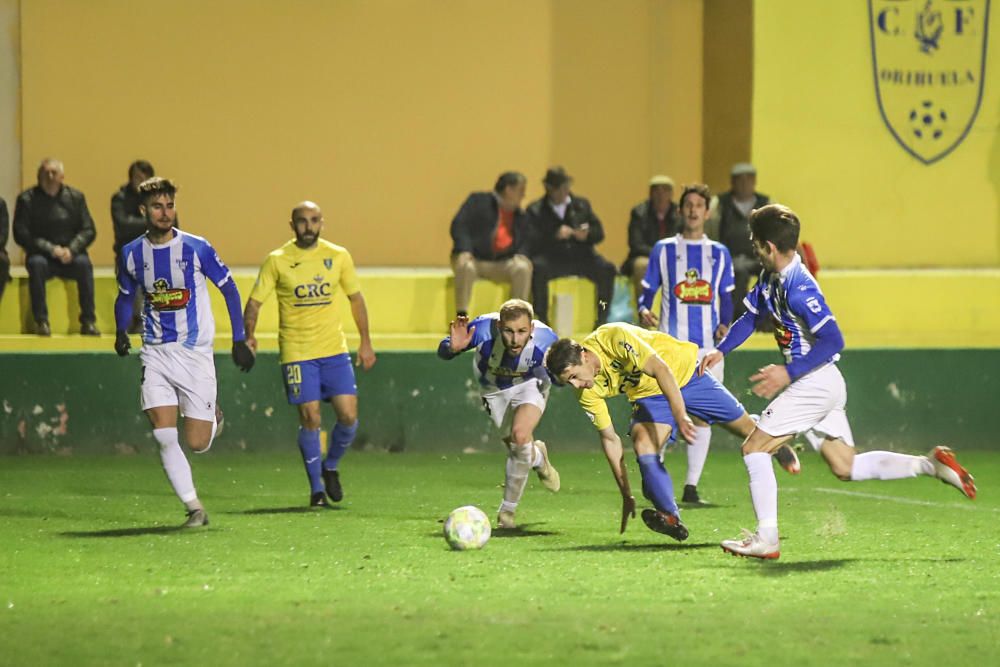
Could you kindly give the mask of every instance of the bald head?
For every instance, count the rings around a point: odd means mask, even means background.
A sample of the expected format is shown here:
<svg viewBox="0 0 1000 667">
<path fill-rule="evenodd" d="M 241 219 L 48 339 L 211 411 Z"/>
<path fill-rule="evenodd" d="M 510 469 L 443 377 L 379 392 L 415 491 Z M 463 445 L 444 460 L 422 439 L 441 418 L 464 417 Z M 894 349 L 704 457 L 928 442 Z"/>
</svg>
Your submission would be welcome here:
<svg viewBox="0 0 1000 667">
<path fill-rule="evenodd" d="M 323 215 L 318 205 L 310 201 L 302 201 L 294 207 L 292 211 L 290 225 L 295 235 L 297 245 L 304 249 L 313 247 L 317 242 L 323 226 Z"/>
<path fill-rule="evenodd" d="M 41 161 L 38 171 L 38 184 L 50 195 L 54 196 L 61 189 L 64 178 L 64 167 L 62 162 L 53 158 L 46 158 Z"/>
<path fill-rule="evenodd" d="M 308 200 L 300 201 L 292 210 L 291 219 L 293 223 L 299 216 L 313 212 L 318 213 L 322 216 L 321 210 L 317 204 Z"/>
</svg>

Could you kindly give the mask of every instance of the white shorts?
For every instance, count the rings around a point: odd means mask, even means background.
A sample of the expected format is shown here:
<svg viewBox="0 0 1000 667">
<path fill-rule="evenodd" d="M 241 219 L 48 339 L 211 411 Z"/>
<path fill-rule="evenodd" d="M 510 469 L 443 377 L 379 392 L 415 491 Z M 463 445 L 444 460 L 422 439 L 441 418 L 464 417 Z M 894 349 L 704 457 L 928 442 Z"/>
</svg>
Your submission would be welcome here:
<svg viewBox="0 0 1000 667">
<path fill-rule="evenodd" d="M 166 343 L 158 345 L 143 345 L 139 355 L 142 363 L 141 404 L 143 410 L 165 406 L 179 406 L 181 414 L 186 417 L 208 421 L 215 421 L 216 413 L 217 383 L 213 356 L 211 351 L 205 352 L 191 350 L 178 343 Z"/>
<path fill-rule="evenodd" d="M 831 363 L 811 372 L 795 381 L 767 406 L 761 415 L 757 425 L 765 433 L 774 436 L 805 434 L 806 438 L 817 452 L 826 438 L 836 438 L 853 447 L 853 437 L 846 413 L 846 384 L 837 366 Z"/>
<path fill-rule="evenodd" d="M 506 389 L 493 392 L 482 395 L 483 407 L 498 428 L 502 428 L 509 411 L 511 416 L 519 405 L 528 404 L 534 405 L 544 412 L 550 388 L 550 383 L 539 379 L 531 379 Z"/>
<path fill-rule="evenodd" d="M 707 370 L 713 376 L 722 384 L 724 380 L 724 357 L 715 365 Z M 697 360 L 699 365 L 707 354 L 715 350 L 715 348 L 699 348 Z"/>
</svg>

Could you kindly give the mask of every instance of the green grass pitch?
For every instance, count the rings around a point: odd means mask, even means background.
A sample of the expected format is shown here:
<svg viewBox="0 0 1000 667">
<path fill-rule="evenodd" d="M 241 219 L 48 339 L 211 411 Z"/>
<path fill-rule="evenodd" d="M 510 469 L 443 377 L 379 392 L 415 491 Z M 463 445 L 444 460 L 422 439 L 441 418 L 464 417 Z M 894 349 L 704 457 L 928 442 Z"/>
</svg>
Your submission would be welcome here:
<svg viewBox="0 0 1000 667">
<path fill-rule="evenodd" d="M 518 514 L 523 530 L 494 536 L 481 552 L 451 552 L 441 536 L 441 520 L 453 507 L 475 503 L 494 518 L 501 494 L 503 459 L 500 445 L 495 452 L 473 455 L 350 453 L 341 465 L 346 498 L 338 510 L 304 511 L 308 490 L 295 446 L 280 454 L 236 454 L 219 451 L 190 458 L 212 522 L 206 529 L 175 531 L 183 516 L 154 455 L 107 457 L 6 457 L 0 468 L 0 665 L 578 665 L 958 665 L 990 663 L 1000 647 L 1000 503 L 992 492 L 1000 479 L 1000 456 L 986 452 L 958 452 L 981 486 L 975 503 L 932 478 L 846 484 L 835 480 L 816 455 L 803 453 L 803 474 L 792 478 L 779 469 L 782 558 L 772 563 L 724 555 L 717 542 L 753 525 L 744 469 L 735 450 L 713 451 L 700 488 L 714 506 L 683 512 L 692 536 L 681 545 L 633 520 L 625 536 L 618 536 L 619 499 L 602 455 L 550 451 L 564 488 L 553 496 L 532 478 Z M 672 453 L 667 462 L 677 484 L 683 482 L 684 456 Z M 634 485 L 640 480 L 634 462 L 629 465 Z"/>
</svg>

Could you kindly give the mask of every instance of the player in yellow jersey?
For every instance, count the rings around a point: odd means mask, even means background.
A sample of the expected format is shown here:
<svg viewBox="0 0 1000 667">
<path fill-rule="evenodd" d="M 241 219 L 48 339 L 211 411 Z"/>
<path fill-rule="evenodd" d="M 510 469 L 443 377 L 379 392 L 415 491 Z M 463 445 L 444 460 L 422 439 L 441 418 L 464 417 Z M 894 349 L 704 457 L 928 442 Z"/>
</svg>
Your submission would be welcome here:
<svg viewBox="0 0 1000 667">
<path fill-rule="evenodd" d="M 681 521 L 671 478 L 659 458 L 660 444 L 674 439 L 677 430 L 689 443 L 694 436 L 694 424 L 688 414 L 704 423 L 720 423 L 729 430 L 744 437 L 754 429 L 754 423 L 738 400 L 711 374 L 697 374 L 698 345 L 678 340 L 665 333 L 648 330 L 624 323 L 602 325 L 580 343 L 563 338 L 551 346 L 546 357 L 546 367 L 558 381 L 577 388 L 579 402 L 599 432 L 603 448 L 623 498 L 621 533 L 625 530 L 629 516 L 635 516 L 635 502 L 627 477 L 621 440 L 615 431 L 605 400 L 624 393 L 633 406 L 630 431 L 642 479 L 643 494 L 656 506 L 641 513 L 648 528 L 682 541 L 688 537 L 688 530 Z"/>
<path fill-rule="evenodd" d="M 311 487 L 310 506 L 327 507 L 326 494 L 336 503 L 343 499 L 337 464 L 354 439 L 357 429 L 357 393 L 354 374 L 336 302 L 340 292 L 347 296 L 360 337 L 356 363 L 368 371 L 376 361 L 369 334 L 367 310 L 351 256 L 345 248 L 319 238 L 324 222 L 320 208 L 313 202 L 303 201 L 293 209 L 290 225 L 296 237 L 268 255 L 262 267 L 243 314 L 248 344 L 256 353 L 257 343 L 254 334 L 261 305 L 273 292 L 278 300 L 280 357 L 288 402 L 298 407 L 300 423 L 298 442 Z M 321 462 L 321 400 L 332 404 L 338 420 L 330 435 L 327 457 Z"/>
</svg>

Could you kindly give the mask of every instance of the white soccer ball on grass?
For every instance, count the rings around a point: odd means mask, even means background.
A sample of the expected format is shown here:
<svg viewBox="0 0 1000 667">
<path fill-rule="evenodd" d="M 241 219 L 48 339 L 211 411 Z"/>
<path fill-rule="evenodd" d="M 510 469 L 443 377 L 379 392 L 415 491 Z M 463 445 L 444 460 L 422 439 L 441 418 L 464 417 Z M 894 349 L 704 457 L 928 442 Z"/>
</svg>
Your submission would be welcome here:
<svg viewBox="0 0 1000 667">
<path fill-rule="evenodd" d="M 491 534 L 491 525 L 489 519 L 485 513 L 477 507 L 469 505 L 460 507 L 452 511 L 445 521 L 443 531 L 445 539 L 454 550 L 481 549 L 489 539 Z"/>
</svg>

